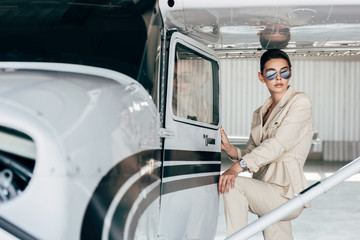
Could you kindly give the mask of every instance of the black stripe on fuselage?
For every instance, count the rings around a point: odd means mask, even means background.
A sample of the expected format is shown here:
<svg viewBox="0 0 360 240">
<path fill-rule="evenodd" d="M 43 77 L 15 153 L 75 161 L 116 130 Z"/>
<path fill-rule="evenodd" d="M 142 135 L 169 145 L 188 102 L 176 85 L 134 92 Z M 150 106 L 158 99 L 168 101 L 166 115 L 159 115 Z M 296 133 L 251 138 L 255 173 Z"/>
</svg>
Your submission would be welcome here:
<svg viewBox="0 0 360 240">
<path fill-rule="evenodd" d="M 138 206 L 134 215 L 131 221 L 128 234 L 128 239 L 135 239 L 135 232 L 140 218 L 147 208 L 158 198 L 159 198 L 160 188 L 160 184 L 153 189 L 147 194 L 146 198 L 143 199 Z"/>
<path fill-rule="evenodd" d="M 173 150 L 165 150 L 165 154 L 164 161 L 220 161 L 221 159 L 221 153 L 219 152 L 215 152 L 197 151 L 193 151 Z"/>
<path fill-rule="evenodd" d="M 166 150 L 164 162 L 171 164 L 172 161 L 186 161 L 186 164 L 178 165 L 168 165 L 164 166 L 163 178 L 179 176 L 183 175 L 187 175 L 186 178 L 165 182 L 162 185 L 162 195 L 174 192 L 197 187 L 213 184 L 217 183 L 219 178 L 221 165 L 221 153 L 219 152 L 190 151 L 173 150 Z M 213 162 L 215 163 L 209 164 L 210 163 L 202 164 L 201 165 L 201 161 Z M 197 174 L 214 174 L 207 176 L 200 176 Z M 191 163 L 196 161 L 196 163 Z"/>
<path fill-rule="evenodd" d="M 133 218 L 131 221 L 129 231 L 129 235 L 128 239 L 135 239 L 135 234 L 136 228 L 138 224 L 139 220 L 141 216 L 150 205 L 152 203 L 159 197 L 160 187 L 160 185 L 159 185 L 150 192 L 145 199 L 142 200 L 137 208 Z"/>
<path fill-rule="evenodd" d="M 160 160 L 160 149 L 141 152 L 121 161 L 109 171 L 107 175 L 103 177 L 96 189 L 89 203 L 85 213 L 81 233 L 81 239 L 101 239 L 104 222 L 105 217 L 116 194 L 126 181 L 133 175 L 140 171 L 150 159 Z M 174 192 L 217 183 L 220 171 L 220 163 L 202 164 L 196 163 L 188 165 L 183 165 L 165 166 L 163 174 L 167 177 L 176 176 L 186 174 L 190 175 L 185 179 L 176 180 L 163 183 L 163 189 L 162 194 L 166 194 Z M 111 222 L 109 239 L 123 239 L 125 225 L 129 213 L 135 201 L 144 189 L 159 179 L 160 175 L 160 169 L 156 168 L 152 173 L 144 175 L 139 179 L 129 188 L 121 199 L 117 206 Z M 165 150 L 165 161 L 220 161 L 220 153 L 212 152 L 189 151 L 173 150 Z M 129 236 L 129 240 L 133 238 L 139 220 L 142 214 L 151 203 L 159 197 L 160 191 L 160 185 L 152 190 L 140 203 L 130 223 Z M 214 175 L 206 176 L 197 176 L 198 173 L 214 173 Z"/>
<path fill-rule="evenodd" d="M 182 175 L 192 174 L 207 173 L 216 172 L 220 173 L 221 161 L 221 154 L 218 152 L 189 151 L 174 150 L 165 150 L 164 168 L 163 175 L 164 178 Z M 186 164 L 171 164 L 175 161 L 186 162 Z M 204 161 L 208 163 L 200 163 Z M 210 164 L 209 162 L 215 162 Z"/>
<path fill-rule="evenodd" d="M 112 240 L 116 240 L 123 239 L 124 235 L 124 227 L 130 210 L 133 204 L 140 194 L 145 188 L 159 179 L 158 177 L 159 171 L 155 171 L 150 175 L 145 175 L 136 181 L 121 199 L 116 209 L 111 222 L 111 225 L 108 239 Z M 158 197 L 160 192 L 157 192 Z M 156 188 L 159 190 L 161 188 Z"/>
<path fill-rule="evenodd" d="M 34 240 L 38 239 L 18 227 L 8 221 L 0 216 L 0 228 L 4 229 L 5 231 L 18 238 L 24 240 Z"/>
<path fill-rule="evenodd" d="M 213 184 L 218 182 L 219 175 L 198 177 L 195 175 L 187 179 L 176 180 L 162 184 L 164 189 L 163 190 L 162 195 L 174 192 L 207 185 Z M 213 164 L 199 164 L 198 163 L 191 165 L 183 165 L 165 166 L 164 168 L 163 177 L 168 177 L 189 174 L 220 172 L 220 164 L 215 163 Z M 220 153 L 216 153 L 193 151 L 170 150 L 166 150 L 164 162 L 173 161 L 220 161 Z M 159 186 L 154 189 L 148 194 L 146 198 L 141 201 L 131 221 L 129 231 L 128 239 L 134 239 L 134 235 L 137 227 L 138 222 L 141 216 L 150 204 L 158 198 Z"/>
<path fill-rule="evenodd" d="M 205 176 L 197 177 L 182 179 L 177 180 L 164 183 L 163 182 L 162 189 L 162 195 L 168 194 L 174 192 L 188 189 L 198 187 L 209 185 L 217 183 L 219 178 L 219 175 L 211 175 L 209 176 Z"/>
<path fill-rule="evenodd" d="M 196 164 L 194 165 L 184 165 L 168 166 L 164 166 L 164 170 L 163 177 L 169 177 L 182 175 L 191 174 L 205 173 L 214 172 L 220 172 L 220 164 Z"/>
<path fill-rule="evenodd" d="M 147 151 L 141 152 L 131 156 L 121 161 L 110 170 L 100 181 L 93 194 L 85 212 L 81 232 L 81 239 L 101 239 L 105 216 L 116 194 L 128 179 L 135 174 L 151 160 L 160 161 L 160 150 L 149 150 Z M 131 203 L 126 202 L 126 208 L 131 208 Z M 158 171 L 157 180 L 161 176 Z M 118 227 L 123 229 L 124 225 Z"/>
</svg>

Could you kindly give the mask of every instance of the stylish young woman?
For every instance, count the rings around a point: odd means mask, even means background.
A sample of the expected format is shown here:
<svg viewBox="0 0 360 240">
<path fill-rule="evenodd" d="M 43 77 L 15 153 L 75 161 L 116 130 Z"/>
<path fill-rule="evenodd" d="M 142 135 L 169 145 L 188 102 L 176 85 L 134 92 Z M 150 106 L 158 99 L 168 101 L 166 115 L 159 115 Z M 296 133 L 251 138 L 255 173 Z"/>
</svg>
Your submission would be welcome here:
<svg viewBox="0 0 360 240">
<path fill-rule="evenodd" d="M 313 126 L 311 101 L 307 95 L 296 91 L 289 84 L 292 75 L 290 59 L 286 53 L 277 49 L 272 49 L 264 53 L 260 60 L 260 71 L 258 75 L 260 81 L 266 85 L 271 95 L 262 106 L 254 112 L 249 140 L 245 149 L 241 150 L 230 144 L 225 132 L 221 128 L 222 148 L 235 163 L 219 177 L 219 191 L 223 196 L 228 236 L 246 226 L 248 221 L 248 211 L 260 216 L 264 215 L 290 199 L 307 187 L 307 183 L 303 171 L 303 167 L 310 149 L 313 135 Z M 290 220 L 294 219 L 303 211 L 302 207 L 287 217 L 269 227 L 262 232 L 266 240 L 273 239 L 293 239 Z M 252 178 L 237 176 L 245 170 L 254 173 Z"/>
</svg>

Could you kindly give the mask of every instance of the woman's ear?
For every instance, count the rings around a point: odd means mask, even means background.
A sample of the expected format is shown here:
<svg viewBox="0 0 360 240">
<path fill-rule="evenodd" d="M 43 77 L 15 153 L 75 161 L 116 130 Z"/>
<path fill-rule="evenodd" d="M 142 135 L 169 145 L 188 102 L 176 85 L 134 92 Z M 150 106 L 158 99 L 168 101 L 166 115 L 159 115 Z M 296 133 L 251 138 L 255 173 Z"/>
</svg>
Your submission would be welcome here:
<svg viewBox="0 0 360 240">
<path fill-rule="evenodd" d="M 258 76 L 259 80 L 263 83 L 265 82 L 264 78 L 261 72 L 258 72 Z"/>
</svg>

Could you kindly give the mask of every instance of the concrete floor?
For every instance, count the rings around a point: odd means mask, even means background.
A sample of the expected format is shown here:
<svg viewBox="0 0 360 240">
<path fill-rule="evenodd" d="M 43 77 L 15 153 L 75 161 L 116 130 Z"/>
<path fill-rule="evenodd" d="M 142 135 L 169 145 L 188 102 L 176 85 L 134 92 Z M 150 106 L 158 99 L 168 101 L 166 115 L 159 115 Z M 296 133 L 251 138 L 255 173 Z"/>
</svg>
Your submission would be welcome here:
<svg viewBox="0 0 360 240">
<path fill-rule="evenodd" d="M 315 198 L 312 202 L 312 207 L 304 210 L 298 218 L 292 221 L 293 235 L 295 240 L 307 240 L 311 239 L 322 240 L 353 240 L 360 239 L 360 174 L 356 174 L 355 176 L 329 190 L 327 193 Z M 327 177 L 346 164 L 348 162 L 327 162 L 317 159 L 309 159 L 305 165 L 304 169 L 306 177 L 310 185 L 318 181 Z M 220 199 L 219 215 L 216 240 L 225 239 L 225 231 L 226 227 L 224 215 L 222 197 Z M 226 170 L 231 162 L 223 159 L 222 170 Z M 254 240 L 263 240 L 261 232 L 249 239 Z M 257 219 L 257 216 L 249 213 L 249 223 Z"/>
</svg>

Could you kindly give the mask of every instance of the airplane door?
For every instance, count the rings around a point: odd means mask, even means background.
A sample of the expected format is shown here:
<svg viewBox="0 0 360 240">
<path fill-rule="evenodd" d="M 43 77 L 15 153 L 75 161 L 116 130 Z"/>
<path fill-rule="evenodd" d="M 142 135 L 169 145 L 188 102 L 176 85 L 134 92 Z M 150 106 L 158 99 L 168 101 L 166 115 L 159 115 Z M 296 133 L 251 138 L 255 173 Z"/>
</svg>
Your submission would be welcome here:
<svg viewBox="0 0 360 240">
<path fill-rule="evenodd" d="M 215 235 L 218 215 L 218 204 L 219 198 L 217 186 L 221 163 L 220 156 L 221 146 L 219 110 L 220 103 L 219 90 L 219 70 L 218 59 L 214 51 L 191 39 L 179 33 L 174 33 L 170 39 L 169 60 L 166 97 L 165 126 L 161 131 L 164 138 L 163 168 L 162 177 L 160 218 L 159 235 L 160 239 L 213 239 Z"/>
</svg>

